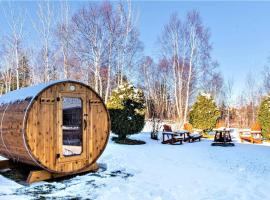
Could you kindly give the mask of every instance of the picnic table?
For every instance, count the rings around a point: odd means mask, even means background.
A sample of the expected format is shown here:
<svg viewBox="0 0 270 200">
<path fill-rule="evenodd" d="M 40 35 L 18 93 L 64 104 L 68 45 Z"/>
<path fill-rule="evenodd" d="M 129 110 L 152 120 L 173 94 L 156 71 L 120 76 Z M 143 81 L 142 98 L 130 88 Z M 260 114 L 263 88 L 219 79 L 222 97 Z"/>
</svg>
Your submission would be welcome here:
<svg viewBox="0 0 270 200">
<path fill-rule="evenodd" d="M 187 138 L 186 135 L 188 136 L 189 132 L 184 130 L 181 130 L 177 131 L 164 131 L 162 132 L 163 138 L 163 139 L 162 143 L 165 144 L 175 144 L 179 142 L 179 144 L 182 144 L 183 141 L 186 141 Z"/>
<path fill-rule="evenodd" d="M 213 129 L 213 131 L 215 131 L 214 143 L 213 141 L 212 146 L 234 146 L 234 143 L 232 141 L 231 136 L 230 134 L 231 130 L 227 128 L 223 129 Z"/>
</svg>

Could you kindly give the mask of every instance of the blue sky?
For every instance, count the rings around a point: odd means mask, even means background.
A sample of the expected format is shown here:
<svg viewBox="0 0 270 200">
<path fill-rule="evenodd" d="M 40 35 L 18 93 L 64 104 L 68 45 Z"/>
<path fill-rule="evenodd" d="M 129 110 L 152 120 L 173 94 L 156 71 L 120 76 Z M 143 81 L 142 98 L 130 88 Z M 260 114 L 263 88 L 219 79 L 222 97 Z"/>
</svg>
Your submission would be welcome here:
<svg viewBox="0 0 270 200">
<path fill-rule="evenodd" d="M 200 12 L 204 24 L 210 28 L 211 32 L 211 40 L 213 44 L 213 57 L 219 62 L 221 71 L 224 75 L 224 79 L 234 79 L 234 88 L 237 93 L 245 88 L 246 75 L 250 72 L 257 75 L 256 77 L 259 83 L 261 72 L 265 64 L 267 64 L 267 60 L 270 55 L 270 2 L 197 2 L 170 1 L 148 2 L 138 1 L 133 4 L 138 11 L 140 16 L 139 25 L 141 33 L 141 38 L 145 45 L 145 54 L 152 55 L 158 55 L 158 49 L 157 38 L 164 24 L 168 22 L 170 14 L 177 11 L 182 18 L 190 10 L 195 9 Z"/>
<path fill-rule="evenodd" d="M 140 38 L 144 44 L 145 54 L 156 58 L 159 53 L 159 46 L 157 42 L 157 38 L 161 33 L 163 26 L 168 22 L 170 15 L 174 12 L 178 12 L 180 17 L 183 18 L 189 10 L 195 9 L 199 11 L 201 15 L 204 24 L 211 29 L 211 41 L 213 44 L 213 58 L 217 60 L 220 65 L 220 69 L 223 74 L 225 79 L 233 78 L 236 93 L 244 89 L 245 81 L 247 73 L 251 72 L 255 74 L 259 83 L 260 79 L 260 74 L 270 55 L 270 2 L 231 2 L 210 1 L 206 2 L 198 1 L 134 1 L 133 6 L 136 10 L 138 14 L 138 27 L 140 31 Z M 29 12 L 29 16 L 35 17 L 36 3 L 29 1 L 17 3 L 17 8 L 25 7 Z M 70 3 L 73 12 L 88 2 L 84 1 L 72 1 Z M 5 32 L 5 21 L 1 10 L 0 15 L 0 23 L 1 25 L 0 34 Z M 35 37 L 31 31 L 27 34 L 31 39 Z M 26 20 L 27 25 L 31 26 L 30 20 Z"/>
</svg>

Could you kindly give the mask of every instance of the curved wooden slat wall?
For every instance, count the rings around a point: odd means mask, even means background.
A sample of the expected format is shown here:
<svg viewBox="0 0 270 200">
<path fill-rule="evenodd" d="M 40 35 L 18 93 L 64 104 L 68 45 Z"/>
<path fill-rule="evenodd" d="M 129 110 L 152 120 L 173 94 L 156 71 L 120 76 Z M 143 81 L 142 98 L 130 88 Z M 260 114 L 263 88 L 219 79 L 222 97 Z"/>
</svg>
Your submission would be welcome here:
<svg viewBox="0 0 270 200">
<path fill-rule="evenodd" d="M 89 87 L 81 83 L 72 81 L 63 81 L 51 85 L 42 90 L 37 96 L 21 101 L 14 102 L 10 104 L 4 104 L 0 105 L 0 154 L 15 161 L 26 163 L 40 167 L 54 173 L 74 173 L 88 167 L 96 161 L 103 151 L 108 141 L 110 126 L 109 114 L 101 98 Z M 63 95 L 77 95 L 75 94 L 83 95 L 85 102 L 84 114 L 87 122 L 87 128 L 83 137 L 83 153 L 78 156 L 72 156 L 67 158 L 62 155 L 56 156 L 61 150 L 62 140 L 60 132 L 61 128 L 61 117 L 59 113 L 61 101 L 56 101 Z M 40 102 L 43 98 L 52 100 L 47 103 Z M 70 85 L 75 86 L 76 91 L 70 91 Z"/>
</svg>

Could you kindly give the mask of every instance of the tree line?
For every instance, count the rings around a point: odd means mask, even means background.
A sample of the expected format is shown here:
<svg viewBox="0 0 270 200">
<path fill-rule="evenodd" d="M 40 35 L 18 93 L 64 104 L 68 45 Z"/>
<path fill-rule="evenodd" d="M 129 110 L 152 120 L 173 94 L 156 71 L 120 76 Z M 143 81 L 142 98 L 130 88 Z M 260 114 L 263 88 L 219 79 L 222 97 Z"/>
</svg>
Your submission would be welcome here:
<svg viewBox="0 0 270 200">
<path fill-rule="evenodd" d="M 19 13 L 22 17 L 18 17 L 18 12 L 15 12 L 12 7 L 8 7 L 5 12 L 8 22 L 8 27 L 10 31 L 2 37 L 1 52 L 1 93 L 5 93 L 25 86 L 57 79 L 73 79 L 80 80 L 90 85 L 107 101 L 112 89 L 121 84 L 129 71 L 135 67 L 138 57 L 137 55 L 141 52 L 142 46 L 139 40 L 138 28 L 135 26 L 134 15 L 130 0 L 126 3 L 120 2 L 113 4 L 109 2 L 97 3 L 90 3 L 77 10 L 70 17 L 71 11 L 67 1 L 60 2 L 56 5 L 48 1 L 48 2 L 38 2 L 35 15 L 35 19 L 30 19 L 32 27 L 30 27 L 32 34 L 37 37 L 37 41 L 30 41 L 34 47 L 27 44 L 25 21 L 28 15 L 24 13 Z"/>
</svg>

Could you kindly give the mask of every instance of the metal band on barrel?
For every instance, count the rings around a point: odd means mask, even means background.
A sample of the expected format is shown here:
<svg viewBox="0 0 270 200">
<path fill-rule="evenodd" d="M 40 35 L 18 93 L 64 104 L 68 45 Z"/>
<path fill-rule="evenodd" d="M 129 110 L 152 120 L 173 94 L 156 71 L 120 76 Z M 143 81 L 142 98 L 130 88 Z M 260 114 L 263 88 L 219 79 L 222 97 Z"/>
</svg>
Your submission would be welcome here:
<svg viewBox="0 0 270 200">
<path fill-rule="evenodd" d="M 4 116 L 6 111 L 9 106 L 9 104 L 7 104 L 6 108 L 4 110 L 1 120 L 1 136 L 2 142 L 6 150 L 10 157 L 10 158 L 14 159 L 12 154 L 11 153 L 8 149 L 5 143 L 3 136 L 3 122 Z"/>
</svg>

